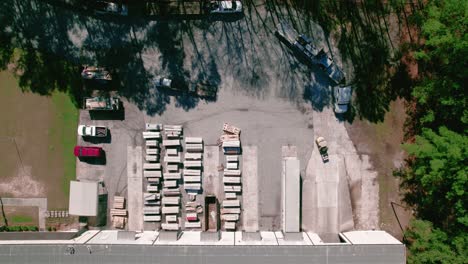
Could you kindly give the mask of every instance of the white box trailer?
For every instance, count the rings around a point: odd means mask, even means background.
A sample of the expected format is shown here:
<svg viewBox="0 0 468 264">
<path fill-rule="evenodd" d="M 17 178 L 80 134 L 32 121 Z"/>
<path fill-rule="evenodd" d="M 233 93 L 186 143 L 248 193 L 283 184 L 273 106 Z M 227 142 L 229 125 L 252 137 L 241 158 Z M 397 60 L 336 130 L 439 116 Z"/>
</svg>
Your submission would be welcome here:
<svg viewBox="0 0 468 264">
<path fill-rule="evenodd" d="M 178 150 L 177 148 L 168 148 L 170 149 L 166 149 L 166 155 L 173 156 L 178 156 L 179 151 Z"/>
<path fill-rule="evenodd" d="M 143 213 L 146 215 L 159 215 L 161 210 L 162 209 L 158 206 L 147 206 L 143 207 Z"/>
<path fill-rule="evenodd" d="M 185 160 L 184 163 L 184 167 L 189 168 L 197 167 L 201 167 L 202 166 L 202 162 L 198 160 L 194 160 L 190 161 L 191 160 Z"/>
<path fill-rule="evenodd" d="M 224 183 L 233 184 L 240 184 L 241 182 L 241 178 L 239 177 L 225 177 L 227 176 L 223 177 L 223 181 Z"/>
<path fill-rule="evenodd" d="M 201 177 L 199 176 L 184 176 L 184 183 L 190 182 L 193 183 L 193 182 L 197 183 L 201 182 Z"/>
<path fill-rule="evenodd" d="M 236 228 L 236 223 L 234 222 L 230 222 L 226 221 L 224 225 L 226 230 L 235 230 Z"/>
<path fill-rule="evenodd" d="M 240 207 L 240 201 L 238 200 L 223 200 L 222 205 L 224 207 Z"/>
<path fill-rule="evenodd" d="M 154 184 L 149 184 L 148 183 L 147 188 L 146 190 L 149 192 L 157 192 L 159 190 L 158 185 Z"/>
<path fill-rule="evenodd" d="M 159 155 L 146 155 L 145 158 L 146 161 L 155 162 L 159 161 Z"/>
<path fill-rule="evenodd" d="M 184 169 L 183 172 L 184 176 L 201 176 L 201 170 L 197 169 Z"/>
<path fill-rule="evenodd" d="M 227 162 L 239 162 L 239 155 L 225 155 L 225 158 Z"/>
<path fill-rule="evenodd" d="M 161 171 L 153 170 L 145 170 L 143 171 L 143 175 L 145 178 L 152 177 L 158 177 L 158 178 L 162 176 L 162 175 Z"/>
<path fill-rule="evenodd" d="M 201 222 L 199 221 L 194 221 L 190 222 L 185 222 L 185 228 L 201 228 Z"/>
<path fill-rule="evenodd" d="M 234 192 L 238 193 L 242 191 L 242 189 L 241 185 L 224 185 L 224 191 L 227 192 Z"/>
<path fill-rule="evenodd" d="M 239 208 L 224 208 L 222 209 L 221 210 L 221 214 L 239 214 L 241 213 L 241 209 Z"/>
<path fill-rule="evenodd" d="M 176 223 L 162 223 L 161 225 L 162 229 L 166 230 L 170 230 L 174 231 L 179 229 L 179 225 Z"/>
<path fill-rule="evenodd" d="M 169 147 L 177 147 L 181 145 L 180 140 L 178 139 L 174 139 L 170 140 L 163 140 L 162 144 L 164 145 L 162 146 Z"/>
<path fill-rule="evenodd" d="M 160 132 L 144 131 L 142 133 L 144 139 L 159 139 L 161 138 L 161 134 Z"/>
<path fill-rule="evenodd" d="M 184 189 L 187 190 L 197 190 L 195 191 L 201 190 L 201 184 L 199 183 L 186 183 L 188 184 L 184 184 Z"/>
<path fill-rule="evenodd" d="M 165 156 L 164 158 L 164 162 L 169 163 L 181 163 L 181 157 L 179 156 Z"/>
<path fill-rule="evenodd" d="M 178 214 L 179 212 L 179 207 L 177 206 L 163 206 L 162 209 L 162 214 L 166 215 L 169 214 Z"/>
<path fill-rule="evenodd" d="M 161 200 L 163 205 L 179 205 L 180 201 L 180 197 L 163 197 Z"/>
<path fill-rule="evenodd" d="M 152 123 L 146 123 L 145 126 L 146 130 L 149 131 L 158 131 L 162 130 L 163 126 L 162 124 Z"/>
<path fill-rule="evenodd" d="M 158 149 L 160 148 L 146 148 L 146 155 L 158 155 L 160 150 Z"/>
<path fill-rule="evenodd" d="M 170 215 L 166 216 L 166 221 L 169 222 L 177 222 L 177 215 Z"/>
<path fill-rule="evenodd" d="M 200 137 L 185 137 L 185 143 L 188 144 L 201 144 L 203 143 L 203 139 Z"/>
<path fill-rule="evenodd" d="M 203 144 L 186 144 L 185 148 L 187 152 L 202 152 L 203 150 Z"/>
<path fill-rule="evenodd" d="M 239 176 L 241 175 L 241 171 L 239 170 L 231 170 L 225 169 L 224 171 L 224 175 L 227 176 Z"/>
<path fill-rule="evenodd" d="M 161 164 L 159 163 L 144 163 L 143 165 L 143 169 L 146 170 L 161 170 Z"/>
<path fill-rule="evenodd" d="M 162 191 L 163 195 L 166 196 L 180 196 L 180 189 L 178 188 L 164 188 Z"/>
<path fill-rule="evenodd" d="M 166 167 L 169 172 L 178 172 L 179 170 L 179 166 L 174 164 L 170 164 L 172 165 L 167 165 Z"/>
<path fill-rule="evenodd" d="M 147 147 L 158 147 L 159 144 L 157 140 L 147 140 L 145 144 Z"/>
<path fill-rule="evenodd" d="M 175 173 L 165 173 L 163 177 L 165 181 L 166 180 L 177 180 L 181 179 L 181 173 L 179 172 Z"/>
<path fill-rule="evenodd" d="M 161 216 L 159 215 L 143 215 L 143 221 L 146 222 L 160 222 L 161 220 Z"/>
<path fill-rule="evenodd" d="M 202 153 L 189 153 L 189 152 L 184 155 L 184 156 L 186 160 L 201 160 L 202 158 Z"/>
<path fill-rule="evenodd" d="M 237 214 L 223 214 L 221 217 L 222 220 L 229 221 L 238 221 L 239 219 L 239 215 Z"/>
<path fill-rule="evenodd" d="M 238 170 L 238 163 L 236 162 L 227 162 L 226 167 L 229 170 Z"/>
<path fill-rule="evenodd" d="M 149 177 L 147 178 L 146 178 L 149 184 L 150 183 L 155 184 L 159 184 L 160 182 L 160 178 L 156 177 Z"/>
<path fill-rule="evenodd" d="M 232 192 L 226 192 L 225 194 L 225 198 L 228 199 L 236 199 L 237 195 L 236 197 L 236 193 Z"/>
<path fill-rule="evenodd" d="M 178 180 L 166 180 L 162 182 L 164 183 L 163 184 L 164 188 L 171 188 L 176 187 L 178 186 L 177 181 Z"/>
</svg>

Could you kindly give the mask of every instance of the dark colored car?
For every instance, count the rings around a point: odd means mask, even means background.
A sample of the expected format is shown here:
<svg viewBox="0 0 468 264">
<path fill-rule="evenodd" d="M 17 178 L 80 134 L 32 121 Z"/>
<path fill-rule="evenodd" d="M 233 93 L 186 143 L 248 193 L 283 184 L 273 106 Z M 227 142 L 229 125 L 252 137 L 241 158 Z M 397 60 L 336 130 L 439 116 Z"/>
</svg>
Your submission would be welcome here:
<svg viewBox="0 0 468 264">
<path fill-rule="evenodd" d="M 96 157 L 94 158 L 102 157 L 103 153 L 103 149 L 100 147 L 89 147 L 79 146 L 75 146 L 74 151 L 74 155 L 77 157 Z"/>
</svg>

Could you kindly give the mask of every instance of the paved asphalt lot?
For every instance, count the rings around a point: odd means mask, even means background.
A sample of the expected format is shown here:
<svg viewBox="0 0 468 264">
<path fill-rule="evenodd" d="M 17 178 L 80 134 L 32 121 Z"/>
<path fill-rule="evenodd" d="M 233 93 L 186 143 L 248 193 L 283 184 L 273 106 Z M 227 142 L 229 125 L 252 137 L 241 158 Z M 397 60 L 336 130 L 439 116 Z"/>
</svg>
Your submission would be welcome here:
<svg viewBox="0 0 468 264">
<path fill-rule="evenodd" d="M 294 9 L 259 0 L 245 7 L 244 16 L 237 19 L 182 19 L 161 21 L 156 18 L 129 19 L 97 16 L 40 2 L 15 4 L 24 15 L 14 16 L 23 34 L 48 51 L 78 64 L 106 65 L 115 70 L 119 92 L 124 98 L 125 120 L 92 120 L 86 111 L 80 111 L 80 123 L 106 125 L 111 129 L 112 136 L 109 142 L 101 143 L 107 154 L 106 165 L 77 163 L 78 179 L 102 179 L 106 184 L 111 202 L 114 194 L 127 194 L 127 146 L 141 146 L 143 141 L 140 135 L 146 121 L 170 124 L 184 124 L 184 135 L 203 137 L 206 145 L 214 145 L 221 132 L 223 122 L 229 122 L 242 128 L 242 144 L 257 146 L 259 194 L 258 198 L 259 226 L 260 230 L 278 230 L 280 226 L 280 211 L 281 147 L 289 145 L 297 146 L 304 184 L 312 184 L 318 176 L 308 166 L 314 144 L 315 131 L 320 131 L 320 135 L 330 135 L 333 149 L 354 148 L 344 128 L 327 107 L 331 105 L 330 82 L 323 72 L 316 68 L 310 68 L 299 62 L 286 46 L 279 41 L 274 34 L 275 25 L 282 19 L 289 21 L 300 32 L 312 36 L 318 46 L 331 50 L 338 64 L 343 65 L 332 37 L 327 42 L 320 27 Z M 156 76 L 169 76 L 183 86 L 191 82 L 207 80 L 218 86 L 218 97 L 214 100 L 208 101 L 178 93 L 152 89 L 151 79 Z M 324 230 L 335 230 L 335 226 L 343 227 L 335 217 L 344 215 L 333 208 L 328 218 L 309 224 L 310 218 L 304 218 L 302 224 L 304 228 L 321 233 L 315 223 L 334 224 L 332 228 L 325 226 Z M 362 210 L 362 218 L 374 223 L 378 216 L 378 202 L 367 205 L 372 207 L 372 215 Z M 347 213 L 352 205 L 346 195 L 337 198 L 341 201 L 337 206 Z M 361 168 L 359 158 L 352 158 L 347 168 Z M 347 170 L 348 174 L 360 184 L 360 176 Z M 319 215 L 313 205 L 309 205 L 307 213 Z M 343 62 L 347 73 L 351 76 L 350 64 Z M 345 181 L 347 174 L 341 173 L 339 177 Z M 303 202 L 303 206 L 308 206 L 308 200 Z M 334 133 L 338 125 L 339 133 Z M 360 209 L 359 198 L 356 203 Z M 337 171 L 328 173 L 335 175 Z"/>
</svg>

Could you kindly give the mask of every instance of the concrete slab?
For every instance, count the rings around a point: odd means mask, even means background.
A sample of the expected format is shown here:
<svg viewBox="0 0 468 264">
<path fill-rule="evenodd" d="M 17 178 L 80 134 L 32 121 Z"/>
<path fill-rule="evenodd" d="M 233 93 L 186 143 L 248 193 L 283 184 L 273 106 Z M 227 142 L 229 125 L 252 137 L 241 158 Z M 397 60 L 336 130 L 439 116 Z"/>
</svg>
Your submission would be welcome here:
<svg viewBox="0 0 468 264">
<path fill-rule="evenodd" d="M 160 241 L 158 237 L 154 244 L 155 246 L 160 245 L 221 245 L 226 246 L 231 245 L 231 246 L 235 244 L 234 236 L 235 236 L 234 232 L 221 232 L 221 239 L 218 241 L 201 241 L 200 237 L 202 233 L 199 231 L 184 231 L 182 233 L 177 241 Z"/>
<path fill-rule="evenodd" d="M 203 156 L 203 175 L 204 173 L 203 182 L 203 187 L 205 195 L 209 195 L 213 194 L 217 196 L 218 199 L 222 199 L 223 189 L 222 177 L 220 177 L 218 170 L 220 155 L 219 156 L 220 151 L 218 146 L 205 146 Z"/>
<path fill-rule="evenodd" d="M 152 245 L 160 233 L 156 231 L 152 231 L 136 232 L 134 240 L 118 240 L 118 230 L 103 230 L 86 243 L 90 245 L 97 244 L 127 244 L 148 245 Z"/>
<path fill-rule="evenodd" d="M 128 198 L 127 203 L 129 219 L 128 220 L 128 229 L 132 231 L 143 231 L 143 187 L 142 164 L 142 150 L 141 146 L 133 147 L 129 146 L 127 149 L 127 164 L 128 194 Z"/>
<path fill-rule="evenodd" d="M 257 163 L 258 157 L 258 150 L 257 146 L 252 146 L 243 146 L 242 165 L 242 191 L 243 189 L 242 198 L 243 199 L 242 206 L 242 220 L 243 230 L 247 232 L 255 232 L 259 231 L 259 210 L 258 205 L 259 201 L 258 196 L 259 192 L 258 179 L 258 167 Z"/>
</svg>

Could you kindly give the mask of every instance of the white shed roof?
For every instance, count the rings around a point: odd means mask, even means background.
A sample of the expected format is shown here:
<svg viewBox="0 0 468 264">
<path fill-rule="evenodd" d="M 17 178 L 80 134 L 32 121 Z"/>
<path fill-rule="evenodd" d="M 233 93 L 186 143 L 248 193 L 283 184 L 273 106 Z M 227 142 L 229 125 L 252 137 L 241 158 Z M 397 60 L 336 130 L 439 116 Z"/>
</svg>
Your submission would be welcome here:
<svg viewBox="0 0 468 264">
<path fill-rule="evenodd" d="M 96 216 L 98 207 L 98 182 L 89 182 L 71 181 L 70 184 L 69 210 L 69 215 L 88 216 Z"/>
</svg>

